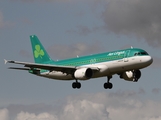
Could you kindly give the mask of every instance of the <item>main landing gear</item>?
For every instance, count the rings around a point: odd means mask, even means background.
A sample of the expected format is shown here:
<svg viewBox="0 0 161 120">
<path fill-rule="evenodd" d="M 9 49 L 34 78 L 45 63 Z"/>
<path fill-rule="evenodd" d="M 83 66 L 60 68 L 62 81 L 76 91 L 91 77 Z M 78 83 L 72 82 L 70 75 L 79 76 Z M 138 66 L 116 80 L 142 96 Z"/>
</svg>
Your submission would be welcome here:
<svg viewBox="0 0 161 120">
<path fill-rule="evenodd" d="M 109 76 L 107 77 L 107 81 L 108 82 L 104 83 L 104 88 L 107 89 L 112 89 L 113 85 L 113 84 L 109 82 L 112 77 L 113 76 Z"/>
<path fill-rule="evenodd" d="M 109 82 L 112 77 L 113 76 L 109 76 L 107 77 L 107 81 L 108 82 L 104 83 L 104 88 L 107 89 L 112 89 L 113 85 L 113 84 Z M 77 89 L 75 88 L 80 89 L 81 87 L 81 83 L 76 80 L 76 82 L 73 82 L 72 85 L 73 89 Z"/>
<path fill-rule="evenodd" d="M 81 88 L 81 83 L 76 80 L 76 82 L 74 82 L 73 81 L 72 86 L 75 90 L 76 88 L 79 89 Z"/>
</svg>

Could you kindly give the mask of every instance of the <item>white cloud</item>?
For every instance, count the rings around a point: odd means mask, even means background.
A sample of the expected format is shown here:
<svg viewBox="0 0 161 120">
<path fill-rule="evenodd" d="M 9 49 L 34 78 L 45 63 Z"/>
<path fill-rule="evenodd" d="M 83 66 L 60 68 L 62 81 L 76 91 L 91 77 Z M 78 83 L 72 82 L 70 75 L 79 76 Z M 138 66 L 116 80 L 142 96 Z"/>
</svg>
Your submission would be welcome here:
<svg viewBox="0 0 161 120">
<path fill-rule="evenodd" d="M 118 120 L 116 119 L 123 120 L 126 118 L 126 119 L 135 120 L 148 120 L 155 117 L 155 116 L 160 117 L 161 117 L 160 115 L 160 111 L 158 113 L 158 109 L 159 110 L 161 110 L 156 104 L 155 102 L 151 101 L 146 101 L 144 104 L 144 101 L 141 102 L 137 100 L 131 100 L 129 101 L 128 99 L 127 104 L 127 105 L 121 107 L 115 108 L 107 108 L 107 111 L 111 112 L 110 113 L 110 118 L 112 118 L 112 120 Z"/>
<path fill-rule="evenodd" d="M 15 120 L 59 120 L 57 118 L 52 115 L 48 113 L 43 113 L 36 115 L 33 113 L 24 112 L 20 112 L 17 116 Z"/>
<path fill-rule="evenodd" d="M 60 116 L 60 119 L 62 120 L 66 120 L 64 119 L 69 120 L 73 119 L 76 120 L 101 120 L 99 119 L 103 120 L 107 120 L 108 118 L 108 112 L 106 111 L 106 107 L 102 104 L 94 102 L 87 100 L 83 99 L 85 100 L 76 100 L 68 101 L 67 105 L 64 107 L 62 116 Z"/>
<path fill-rule="evenodd" d="M 36 109 L 36 111 L 32 111 L 33 107 L 31 108 L 27 106 L 22 106 L 27 108 L 28 109 L 22 108 L 22 112 L 14 113 L 17 115 L 13 115 L 15 120 L 72 120 L 70 119 L 77 120 L 119 120 L 126 120 L 124 119 L 131 120 L 160 120 L 161 116 L 161 107 L 160 100 L 156 100 L 144 99 L 144 95 L 139 93 L 139 89 L 136 93 L 136 91 L 121 91 L 104 93 L 86 94 L 81 94 L 77 95 L 69 96 L 61 102 L 60 101 L 56 103 L 57 107 L 47 105 L 48 110 L 45 106 L 44 104 L 41 108 L 42 110 Z M 3 120 L 6 120 L 9 119 L 4 117 L 8 117 L 8 110 L 12 115 L 15 108 L 16 110 L 16 106 L 15 105 L 13 110 L 12 108 L 3 109 L 3 112 L 0 112 L 3 116 L 0 118 L 6 118 Z M 37 103 L 36 108 L 39 108 Z M 43 110 L 43 106 L 45 109 Z M 41 112 L 45 111 L 47 112 Z"/>
<path fill-rule="evenodd" d="M 0 120 L 9 120 L 9 116 L 8 113 L 9 113 L 7 109 L 0 109 Z"/>
</svg>

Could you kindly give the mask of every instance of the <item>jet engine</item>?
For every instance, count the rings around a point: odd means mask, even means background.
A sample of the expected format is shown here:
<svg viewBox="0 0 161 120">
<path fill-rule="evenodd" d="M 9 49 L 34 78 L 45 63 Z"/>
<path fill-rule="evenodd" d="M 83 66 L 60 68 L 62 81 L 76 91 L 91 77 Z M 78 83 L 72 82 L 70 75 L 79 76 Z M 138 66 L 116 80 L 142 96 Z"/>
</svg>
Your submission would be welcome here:
<svg viewBox="0 0 161 120">
<path fill-rule="evenodd" d="M 132 81 L 137 82 L 138 80 L 141 76 L 141 71 L 139 70 L 136 70 L 132 71 L 127 71 L 121 74 L 120 77 L 121 78 L 128 81 Z"/>
<path fill-rule="evenodd" d="M 79 68 L 81 69 L 77 69 L 74 73 L 74 77 L 79 80 L 86 80 L 90 79 L 93 75 L 93 73 L 92 69 L 88 68 Z"/>
<path fill-rule="evenodd" d="M 28 71 L 30 72 L 29 73 L 35 74 L 38 75 L 40 74 L 40 70 L 32 69 Z"/>
</svg>

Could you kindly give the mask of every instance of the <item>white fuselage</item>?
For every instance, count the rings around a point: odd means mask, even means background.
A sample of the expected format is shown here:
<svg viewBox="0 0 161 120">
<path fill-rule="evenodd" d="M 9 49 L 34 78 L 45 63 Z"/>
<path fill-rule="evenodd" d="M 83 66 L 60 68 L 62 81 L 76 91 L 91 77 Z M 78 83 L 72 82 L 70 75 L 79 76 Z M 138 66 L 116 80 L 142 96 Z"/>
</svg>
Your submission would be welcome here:
<svg viewBox="0 0 161 120">
<path fill-rule="evenodd" d="M 84 67 L 91 68 L 89 67 L 94 67 L 99 69 L 99 71 L 94 72 L 93 76 L 91 77 L 94 78 L 108 76 L 112 76 L 113 74 L 117 74 L 125 72 L 125 71 L 136 70 L 144 68 L 150 65 L 152 62 L 153 61 L 151 56 L 147 55 L 148 56 L 137 56 L 129 57 L 122 59 L 112 61 L 104 62 L 93 64 L 91 64 L 83 66 Z M 74 77 L 70 74 L 65 73 L 58 71 L 47 71 L 49 72 L 44 72 L 39 75 L 40 76 L 49 78 L 53 79 L 64 80 L 74 80 Z M 82 67 L 81 65 L 80 68 Z"/>
</svg>

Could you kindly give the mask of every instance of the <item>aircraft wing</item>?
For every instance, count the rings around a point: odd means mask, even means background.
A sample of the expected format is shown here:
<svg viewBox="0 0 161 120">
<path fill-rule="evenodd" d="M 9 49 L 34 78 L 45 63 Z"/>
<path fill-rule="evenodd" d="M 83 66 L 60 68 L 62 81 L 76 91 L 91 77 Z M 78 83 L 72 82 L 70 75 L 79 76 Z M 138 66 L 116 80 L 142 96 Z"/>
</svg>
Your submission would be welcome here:
<svg viewBox="0 0 161 120">
<path fill-rule="evenodd" d="M 84 69 L 85 66 L 80 67 L 74 66 L 67 66 L 57 65 L 45 64 L 41 64 L 26 62 L 15 61 L 9 60 L 4 60 L 6 65 L 6 63 L 11 63 L 24 65 L 24 67 L 27 67 L 31 69 L 38 68 L 39 69 L 43 69 L 51 71 L 55 70 L 53 71 L 59 71 L 67 73 L 71 73 L 71 72 L 75 71 L 75 70 L 83 67 Z M 15 69 L 24 70 L 28 70 L 30 69 L 24 68 L 19 68 L 11 67 L 8 69 Z M 87 67 L 90 68 L 95 71 L 96 71 L 100 70 L 96 67 Z"/>
</svg>

